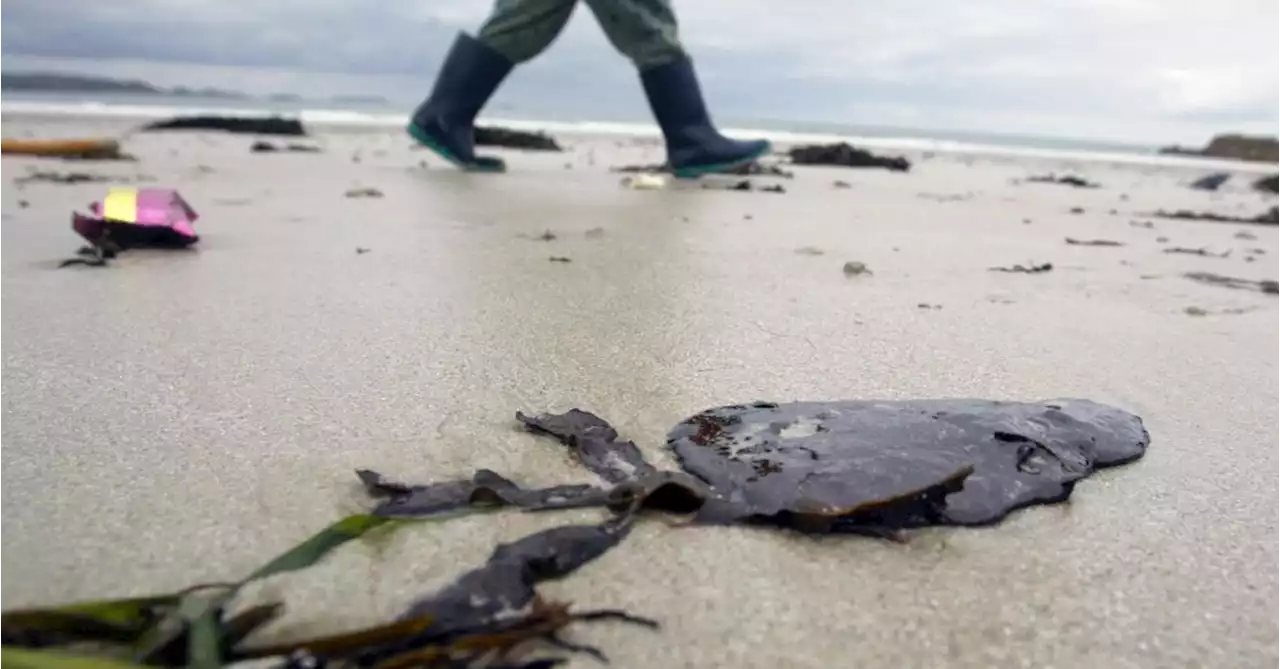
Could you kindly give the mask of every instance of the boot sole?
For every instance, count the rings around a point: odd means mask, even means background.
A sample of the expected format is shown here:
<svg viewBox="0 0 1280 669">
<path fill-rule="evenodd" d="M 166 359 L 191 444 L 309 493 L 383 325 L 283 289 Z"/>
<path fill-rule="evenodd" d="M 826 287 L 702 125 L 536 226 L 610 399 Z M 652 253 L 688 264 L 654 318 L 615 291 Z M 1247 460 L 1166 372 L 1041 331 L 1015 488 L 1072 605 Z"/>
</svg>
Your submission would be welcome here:
<svg viewBox="0 0 1280 669">
<path fill-rule="evenodd" d="M 734 170 L 751 163 L 772 150 L 772 146 L 769 142 L 758 151 L 735 161 L 697 166 L 690 166 L 673 169 L 673 175 L 679 179 L 694 179 L 707 174 L 718 174 Z"/>
<path fill-rule="evenodd" d="M 419 143 L 463 171 L 485 173 L 496 173 L 505 172 L 505 163 L 498 158 L 489 158 L 477 157 L 477 161 L 469 163 L 461 160 L 452 152 L 436 141 L 415 125 L 410 124 L 405 128 L 408 134 Z"/>
</svg>

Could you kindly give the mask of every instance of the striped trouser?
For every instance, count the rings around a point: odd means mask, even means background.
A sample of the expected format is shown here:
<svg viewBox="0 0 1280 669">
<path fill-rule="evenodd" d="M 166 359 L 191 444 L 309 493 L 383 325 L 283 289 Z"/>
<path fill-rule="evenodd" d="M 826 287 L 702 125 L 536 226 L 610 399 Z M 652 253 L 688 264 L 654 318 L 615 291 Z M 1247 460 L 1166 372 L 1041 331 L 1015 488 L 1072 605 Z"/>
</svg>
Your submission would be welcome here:
<svg viewBox="0 0 1280 669">
<path fill-rule="evenodd" d="M 585 0 L 613 46 L 632 61 L 640 69 L 655 67 L 683 58 L 685 53 L 677 37 L 677 20 L 668 0 Z M 477 35 L 479 40 L 517 64 L 532 59 L 550 45 L 569 21 L 578 0 L 496 0 L 494 8 Z"/>
</svg>

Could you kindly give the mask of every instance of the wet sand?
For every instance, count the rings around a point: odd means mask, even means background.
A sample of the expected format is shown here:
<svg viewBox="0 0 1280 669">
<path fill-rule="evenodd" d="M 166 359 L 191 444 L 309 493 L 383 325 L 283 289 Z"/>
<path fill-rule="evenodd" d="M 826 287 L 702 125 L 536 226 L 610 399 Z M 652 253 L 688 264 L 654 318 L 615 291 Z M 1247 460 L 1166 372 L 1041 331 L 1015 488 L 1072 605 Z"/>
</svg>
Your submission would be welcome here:
<svg viewBox="0 0 1280 669">
<path fill-rule="evenodd" d="M 322 154 L 249 154 L 252 138 L 213 134 L 138 135 L 126 142 L 140 162 L 100 164 L 3 159 L 3 360 L 4 606 L 174 590 L 195 582 L 236 578 L 340 516 L 366 507 L 352 470 L 365 466 L 412 482 L 456 478 L 486 466 L 524 483 L 594 482 L 559 446 L 515 429 L 513 413 L 581 407 L 609 419 L 658 465 L 673 466 L 662 446 L 667 427 L 709 406 L 752 400 L 966 397 L 1025 399 L 1086 396 L 1143 415 L 1153 440 L 1145 459 L 1083 481 L 1069 504 L 1023 511 L 996 528 L 924 530 L 904 545 L 852 537 L 812 538 L 766 529 L 673 529 L 654 518 L 605 557 L 543 591 L 589 608 L 616 607 L 662 620 L 662 632 L 609 625 L 579 629 L 571 637 L 601 646 L 619 667 L 1270 667 L 1277 663 L 1277 297 L 1199 284 L 1179 276 L 1197 270 L 1253 279 L 1276 279 L 1277 227 L 1158 220 L 1139 214 L 1158 208 L 1191 208 L 1252 215 L 1275 203 L 1237 178 L 1214 196 L 1184 186 L 1210 170 L 938 155 L 918 162 L 911 174 L 799 167 L 785 194 L 687 189 L 626 191 L 608 165 L 661 160 L 658 149 L 579 140 L 564 154 L 506 153 L 513 172 L 501 176 L 459 175 L 390 132 L 325 134 Z M 385 619 L 484 559 L 496 543 L 597 513 L 583 511 L 544 515 L 508 512 L 420 526 L 343 547 L 319 567 L 255 586 L 254 597 L 285 597 L 291 610 L 276 634 L 334 631 Z M 202 214 L 198 252 L 130 252 L 109 268 L 53 268 L 80 244 L 69 228 L 69 212 L 100 197 L 105 185 L 13 184 L 29 168 L 152 177 L 178 188 Z M 1105 186 L 1090 190 L 1010 181 L 1049 171 L 1077 173 Z M 5 119 L 5 136 L 68 132 L 67 124 Z M 990 266 L 1052 261 L 1055 271 L 1038 275 L 990 273 Z M 1168 245 L 1232 251 L 1226 259 L 1163 253 Z M 1067 237 L 1120 240 L 1120 248 L 1067 246 Z M 873 275 L 845 277 L 846 261 L 865 262 Z M 370 186 L 383 198 L 345 198 L 347 189 Z"/>
</svg>

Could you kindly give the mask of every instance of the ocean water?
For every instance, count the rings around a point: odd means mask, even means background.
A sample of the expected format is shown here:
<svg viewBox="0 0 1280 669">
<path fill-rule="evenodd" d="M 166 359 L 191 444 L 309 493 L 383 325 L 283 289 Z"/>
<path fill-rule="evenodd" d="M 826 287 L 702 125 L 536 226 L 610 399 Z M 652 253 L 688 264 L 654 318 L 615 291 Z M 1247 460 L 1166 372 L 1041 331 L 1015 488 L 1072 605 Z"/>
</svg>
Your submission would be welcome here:
<svg viewBox="0 0 1280 669">
<path fill-rule="evenodd" d="M 986 133 L 926 131 L 900 128 L 762 119 L 717 119 L 725 132 L 737 136 L 763 136 L 779 143 L 820 143 L 844 141 L 865 148 L 945 153 L 1048 158 L 1210 168 L 1225 161 L 1159 155 L 1155 146 Z M 253 116 L 276 115 L 300 118 L 308 127 L 383 130 L 403 127 L 411 110 L 405 105 L 358 101 L 321 101 L 98 93 L 84 94 L 7 91 L 0 107 L 4 115 L 97 117 L 146 120 L 198 114 Z M 551 114 L 526 112 L 508 107 L 484 115 L 480 121 L 525 130 L 542 130 L 555 135 L 653 137 L 660 134 L 651 119 L 601 120 L 571 120 Z M 1248 169 L 1243 163 L 1226 163 L 1232 167 Z"/>
</svg>

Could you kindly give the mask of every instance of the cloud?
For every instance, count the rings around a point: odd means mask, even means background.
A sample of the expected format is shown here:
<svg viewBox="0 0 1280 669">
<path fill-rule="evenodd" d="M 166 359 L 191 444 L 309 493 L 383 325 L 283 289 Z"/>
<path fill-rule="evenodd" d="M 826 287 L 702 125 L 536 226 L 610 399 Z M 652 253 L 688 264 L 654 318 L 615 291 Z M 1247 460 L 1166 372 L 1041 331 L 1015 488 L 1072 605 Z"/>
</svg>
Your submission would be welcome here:
<svg viewBox="0 0 1280 669">
<path fill-rule="evenodd" d="M 676 3 L 682 33 L 720 115 L 741 118 L 780 118 L 1123 138 L 1145 141 L 1177 140 L 1200 141 L 1213 132 L 1233 130 L 1275 133 L 1280 112 L 1275 27 L 1280 16 L 1275 0 L 1219 0 L 1211 4 L 1163 0 L 901 0 L 874 3 L 843 0 L 800 0 L 780 6 L 775 0 L 690 0 Z M 475 30 L 489 11 L 488 0 L 433 3 L 420 0 L 385 0 L 376 6 L 336 0 L 275 0 L 267 4 L 238 0 L 116 0 L 108 4 L 76 0 L 7 0 L 3 6 L 4 55 L 175 61 L 392 78 L 430 77 L 457 30 Z M 513 78 L 506 99 L 587 108 L 605 108 L 604 98 L 645 111 L 631 68 L 615 55 L 584 6 L 549 51 Z"/>
</svg>

